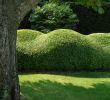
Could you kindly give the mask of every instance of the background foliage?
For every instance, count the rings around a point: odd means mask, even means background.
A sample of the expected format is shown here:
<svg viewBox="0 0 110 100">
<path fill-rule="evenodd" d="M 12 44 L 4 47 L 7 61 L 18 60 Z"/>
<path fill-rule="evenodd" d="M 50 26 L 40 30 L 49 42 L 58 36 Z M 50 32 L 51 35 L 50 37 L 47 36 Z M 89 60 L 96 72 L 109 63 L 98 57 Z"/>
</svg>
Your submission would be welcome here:
<svg viewBox="0 0 110 100">
<path fill-rule="evenodd" d="M 54 0 L 41 0 L 41 2 L 39 3 L 39 7 L 38 7 L 39 9 L 38 9 L 35 7 L 35 9 L 33 11 L 36 9 L 39 11 L 35 14 L 35 12 L 32 12 L 30 11 L 24 19 L 21 24 L 20 27 L 19 27 L 20 29 L 24 29 L 25 28 L 27 29 L 28 28 L 28 29 L 31 29 L 33 27 L 33 24 L 36 24 L 36 25 L 34 25 L 34 28 L 33 29 L 40 30 L 41 31 L 42 30 L 44 32 L 44 31 L 46 32 L 50 30 L 58 29 L 58 28 L 69 28 L 69 29 L 73 29 L 81 33 L 83 33 L 83 34 L 89 34 L 94 32 L 110 32 L 110 28 L 109 27 L 110 27 L 110 19 L 109 16 L 110 16 L 110 3 L 109 3 L 109 0 L 103 0 L 103 3 L 102 4 L 104 5 L 102 6 L 104 10 L 104 13 L 102 14 L 97 13 L 98 12 L 92 9 L 92 7 L 88 7 L 83 5 L 76 5 L 74 0 L 56 0 L 54 1 Z M 51 7 L 52 10 L 49 9 L 47 7 L 46 10 L 43 9 L 44 6 L 48 4 L 48 5 L 51 5 L 52 4 L 55 3 L 54 5 L 57 5 L 61 9 L 58 11 L 59 10 Z M 47 13 L 47 15 L 44 15 L 44 10 L 46 13 L 47 11 L 53 11 L 53 12 L 49 12 L 49 13 Z M 73 18 L 70 19 L 71 14 L 74 15 L 74 20 L 72 20 Z M 29 17 L 31 20 L 34 19 L 34 21 L 31 22 L 29 21 Z M 64 10 L 63 9 L 64 7 L 67 7 L 68 8 L 68 10 L 67 9 L 64 9 Z M 66 15 L 67 17 L 66 18 L 63 18 L 63 20 L 62 20 L 62 17 L 64 17 Z M 59 15 L 60 17 L 59 19 L 57 16 L 54 15 Z M 44 23 L 45 22 L 49 24 L 49 26 Z M 61 14 L 59 15 L 59 11 L 61 11 Z M 30 14 L 32 15 L 31 18 L 30 18 Z M 47 18 L 51 16 L 51 18 Z M 55 20 L 51 19 L 54 18 Z M 97 0 L 94 1 L 97 2 Z M 88 4 L 90 1 L 88 1 Z M 69 10 L 70 12 L 67 12 Z M 55 14 L 52 13 L 55 12 Z M 83 2 L 83 0 L 81 0 Z M 63 10 L 63 12 L 61 10 Z M 47 16 L 49 14 L 49 16 Z M 52 24 L 50 25 L 50 23 Z M 57 4 L 56 1 L 57 1 Z M 35 15 L 35 17 L 34 16 Z M 43 21 L 44 20 L 44 22 Z"/>
<path fill-rule="evenodd" d="M 60 4 L 58 3 L 47 3 L 41 7 L 39 6 L 34 9 L 33 10 L 30 16 L 29 20 L 31 23 L 31 28 L 34 29 L 44 32 L 48 32 L 53 30 L 56 29 L 62 28 L 71 29 L 75 29 L 76 24 L 78 21 L 77 16 L 74 12 L 73 14 L 73 11 L 67 3 Z"/>
</svg>

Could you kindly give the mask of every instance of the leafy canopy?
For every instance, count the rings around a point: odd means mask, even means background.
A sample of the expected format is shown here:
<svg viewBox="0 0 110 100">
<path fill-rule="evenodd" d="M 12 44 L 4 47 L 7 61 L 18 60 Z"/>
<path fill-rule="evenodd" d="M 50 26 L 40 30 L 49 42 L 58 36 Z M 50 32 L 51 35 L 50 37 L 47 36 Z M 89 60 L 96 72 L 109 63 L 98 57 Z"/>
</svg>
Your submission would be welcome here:
<svg viewBox="0 0 110 100">
<path fill-rule="evenodd" d="M 106 3 L 110 3 L 110 0 L 48 0 L 51 2 L 56 2 L 63 1 L 61 2 L 65 1 L 69 2 L 73 2 L 78 5 L 81 5 L 86 7 L 91 8 L 98 12 L 99 14 L 103 14 L 104 12 L 103 5 Z"/>
</svg>

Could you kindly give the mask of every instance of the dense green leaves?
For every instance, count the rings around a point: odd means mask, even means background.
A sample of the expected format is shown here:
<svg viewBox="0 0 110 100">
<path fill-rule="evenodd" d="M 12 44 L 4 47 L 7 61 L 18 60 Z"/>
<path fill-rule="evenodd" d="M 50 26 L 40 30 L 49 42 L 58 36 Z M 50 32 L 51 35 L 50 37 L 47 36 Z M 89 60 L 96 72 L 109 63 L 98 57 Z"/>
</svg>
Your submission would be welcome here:
<svg viewBox="0 0 110 100">
<path fill-rule="evenodd" d="M 102 69 L 105 70 L 109 70 L 110 68 L 110 62 L 109 64 L 110 58 L 110 41 L 109 43 L 110 38 L 110 34 L 96 34 L 88 35 L 86 36 L 71 30 L 63 29 L 59 29 L 61 30 L 56 30 L 51 32 L 47 34 L 40 34 L 38 33 L 40 32 L 36 32 L 36 38 L 31 39 L 25 35 L 28 34 L 23 32 L 21 32 L 25 30 L 22 30 L 18 31 L 17 46 L 18 59 L 18 63 L 19 69 L 32 70 L 61 70 L 59 71 L 66 70 L 98 70 Z M 28 30 L 27 31 L 29 35 L 29 32 L 31 36 L 32 35 L 32 31 Z M 25 38 L 26 42 L 21 40 Z"/>
<path fill-rule="evenodd" d="M 40 6 L 34 9 L 31 15 L 29 21 L 30 19 L 31 24 L 31 28 L 34 29 L 44 32 L 48 32 L 55 29 L 64 28 L 75 29 L 76 24 L 78 21 L 76 14 L 74 14 L 72 10 L 68 4 L 66 3 L 62 4 L 56 3 L 48 3 L 46 4 L 41 7 Z"/>
<path fill-rule="evenodd" d="M 96 11 L 100 14 L 103 14 L 104 12 L 103 5 L 105 2 L 108 3 L 110 2 L 110 0 L 41 0 L 43 1 L 56 2 L 61 2 L 59 3 L 64 2 L 68 2 L 70 4 L 82 5 L 83 6 L 94 9 Z"/>
<path fill-rule="evenodd" d="M 90 7 L 99 13 L 102 14 L 104 13 L 104 9 L 102 8 L 103 2 L 103 0 L 76 0 L 76 4 L 82 5 L 88 7 Z"/>
</svg>

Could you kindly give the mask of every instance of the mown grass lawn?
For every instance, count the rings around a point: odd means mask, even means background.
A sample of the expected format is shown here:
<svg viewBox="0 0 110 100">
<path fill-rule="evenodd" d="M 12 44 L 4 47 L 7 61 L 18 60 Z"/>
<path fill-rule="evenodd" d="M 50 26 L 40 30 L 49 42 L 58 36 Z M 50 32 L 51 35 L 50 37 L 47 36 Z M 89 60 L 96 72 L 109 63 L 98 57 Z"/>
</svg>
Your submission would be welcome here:
<svg viewBox="0 0 110 100">
<path fill-rule="evenodd" d="M 75 72 L 74 74 L 70 73 L 51 74 L 23 74 L 19 75 L 20 80 L 21 92 L 21 96 L 22 100 L 110 100 L 110 73 L 108 72 L 83 72 L 77 73 Z"/>
</svg>

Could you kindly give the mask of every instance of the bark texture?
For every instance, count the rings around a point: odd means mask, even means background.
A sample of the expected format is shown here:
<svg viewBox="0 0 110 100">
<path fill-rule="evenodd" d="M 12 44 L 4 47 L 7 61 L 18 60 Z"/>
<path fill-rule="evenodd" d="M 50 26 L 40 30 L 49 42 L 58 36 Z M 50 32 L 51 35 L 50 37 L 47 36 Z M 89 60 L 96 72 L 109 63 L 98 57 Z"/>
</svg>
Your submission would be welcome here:
<svg viewBox="0 0 110 100">
<path fill-rule="evenodd" d="M 35 3 L 36 5 L 36 0 L 0 0 L 0 100 L 20 100 L 20 96 L 19 81 L 17 72 L 16 67 L 16 31 L 18 26 L 20 22 L 28 11 L 32 8 Z"/>
<path fill-rule="evenodd" d="M 18 18 L 18 23 L 20 23 L 27 13 L 37 4 L 39 0 L 16 0 L 17 4 L 16 2 L 17 6 L 17 10 Z"/>
</svg>

